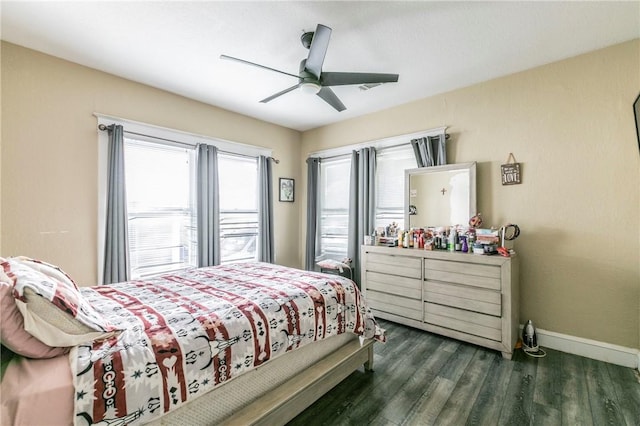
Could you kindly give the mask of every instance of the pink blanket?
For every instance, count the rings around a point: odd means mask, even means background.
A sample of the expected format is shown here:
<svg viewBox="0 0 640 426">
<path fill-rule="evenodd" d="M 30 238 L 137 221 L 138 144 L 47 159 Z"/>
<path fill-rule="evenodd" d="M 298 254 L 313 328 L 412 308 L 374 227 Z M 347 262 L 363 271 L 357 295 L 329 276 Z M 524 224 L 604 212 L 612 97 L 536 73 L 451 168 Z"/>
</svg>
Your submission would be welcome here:
<svg viewBox="0 0 640 426">
<path fill-rule="evenodd" d="M 184 404 L 217 386 L 286 352 L 321 339 L 348 332 L 383 341 L 384 337 L 354 283 L 343 277 L 303 271 L 265 263 L 239 263 L 223 266 L 188 270 L 147 280 L 81 289 L 82 293 L 107 320 L 124 331 L 118 336 L 105 341 L 74 348 L 70 353 L 75 391 L 75 421 L 77 425 L 119 421 L 125 424 L 138 424 L 149 421 Z"/>
<path fill-rule="evenodd" d="M 48 359 L 30 359 L 16 356 L 8 365 L 1 383 L 0 392 L 1 407 L 0 414 L 0 425 L 6 426 L 17 425 L 31 425 L 66 426 L 70 425 L 73 414 L 73 397 L 74 392 L 68 356 L 62 355 L 57 357 Z"/>
</svg>

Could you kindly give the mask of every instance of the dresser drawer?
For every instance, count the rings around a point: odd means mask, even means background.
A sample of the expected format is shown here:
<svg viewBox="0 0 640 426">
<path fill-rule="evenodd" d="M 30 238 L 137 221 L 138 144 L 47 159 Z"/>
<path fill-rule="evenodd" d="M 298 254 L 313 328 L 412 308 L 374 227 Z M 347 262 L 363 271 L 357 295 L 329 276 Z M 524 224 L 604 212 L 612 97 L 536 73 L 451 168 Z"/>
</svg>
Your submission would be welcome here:
<svg viewBox="0 0 640 426">
<path fill-rule="evenodd" d="M 423 278 L 421 269 L 422 263 L 422 259 L 415 257 L 389 255 L 385 254 L 367 253 L 366 257 L 366 261 L 363 269 L 367 271 L 379 272 L 381 273 L 419 279 Z"/>
<path fill-rule="evenodd" d="M 426 302 L 424 309 L 424 322 L 439 326 L 500 342 L 502 338 L 502 319 L 498 317 L 482 314 L 465 310 Z"/>
<path fill-rule="evenodd" d="M 367 303 L 372 309 L 397 315 L 419 321 L 421 321 L 423 316 L 422 307 L 422 301 L 418 299 L 412 299 L 388 294 L 375 291 L 367 291 Z"/>
<path fill-rule="evenodd" d="M 424 286 L 424 301 L 441 305 L 450 306 L 494 316 L 501 316 L 502 312 L 501 299 L 501 294 L 497 291 L 448 283 L 425 281 Z"/>
<path fill-rule="evenodd" d="M 404 277 L 377 272 L 370 271 L 366 271 L 366 292 L 375 291 L 402 296 L 415 299 L 421 299 L 422 287 L 422 282 L 420 279 Z"/>
<path fill-rule="evenodd" d="M 454 283 L 500 291 L 501 289 L 501 267 L 492 265 L 483 265 L 451 261 L 447 261 L 432 259 L 425 259 L 424 270 L 424 279 L 432 281 L 438 281 Z"/>
</svg>

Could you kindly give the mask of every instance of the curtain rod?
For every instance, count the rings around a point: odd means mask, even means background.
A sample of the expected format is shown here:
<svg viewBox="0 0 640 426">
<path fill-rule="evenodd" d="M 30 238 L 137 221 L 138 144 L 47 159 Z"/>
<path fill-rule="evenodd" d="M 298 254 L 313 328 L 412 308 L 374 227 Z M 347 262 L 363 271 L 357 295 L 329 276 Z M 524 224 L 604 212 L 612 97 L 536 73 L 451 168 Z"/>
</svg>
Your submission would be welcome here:
<svg viewBox="0 0 640 426">
<path fill-rule="evenodd" d="M 340 158 L 341 157 L 347 157 L 351 155 L 351 151 L 340 154 L 332 155 L 329 156 L 311 155 L 309 157 L 317 158 L 321 158 L 325 160 L 332 159 Z M 385 146 L 381 148 L 376 148 L 376 150 L 393 148 L 405 145 L 408 143 L 405 141 L 403 141 L 396 144 L 390 145 Z M 445 140 L 448 140 L 451 136 L 447 133 L 445 133 Z M 356 148 L 354 145 L 354 150 L 356 150 Z"/>
<path fill-rule="evenodd" d="M 143 136 L 143 137 L 155 139 L 164 141 L 169 142 L 176 145 L 192 148 L 194 145 L 187 143 L 164 138 L 156 136 L 153 136 L 145 134 L 123 130 L 123 132 L 132 135 Z M 99 124 L 98 129 L 102 131 L 108 131 L 110 127 L 114 125 L 108 126 L 104 124 Z"/>
<path fill-rule="evenodd" d="M 412 139 L 430 136 L 436 136 L 444 134 L 446 139 L 449 139 L 450 135 L 446 131 L 446 126 L 435 128 L 418 132 L 393 136 L 380 139 L 343 146 L 309 153 L 307 157 L 330 158 L 336 158 L 350 154 L 352 150 L 356 150 L 362 148 L 372 146 L 377 149 L 383 149 L 392 148 L 405 145 Z"/>
<path fill-rule="evenodd" d="M 123 130 L 123 132 L 132 135 L 143 136 L 143 137 L 155 139 L 164 141 L 169 142 L 173 144 L 190 148 L 193 148 L 195 145 L 164 138 L 149 135 L 140 133 Z M 101 131 L 108 131 L 110 126 L 103 124 L 99 124 L 97 128 Z M 274 163 L 279 164 L 281 161 L 271 156 L 267 157 L 272 160 Z M 236 153 L 230 152 L 222 150 L 219 151 L 223 153 L 228 154 L 239 155 Z"/>
<path fill-rule="evenodd" d="M 349 152 L 345 152 L 345 153 L 327 156 L 309 156 L 312 158 L 321 158 L 324 160 L 334 159 L 343 157 L 347 158 L 351 155 L 351 151 Z M 383 149 L 389 149 L 405 145 L 408 143 L 405 141 L 396 144 L 390 145 L 385 146 L 381 148 L 376 148 L 376 151 Z M 445 140 L 449 139 L 449 134 L 445 132 Z M 356 150 L 355 146 L 353 150 Z"/>
</svg>

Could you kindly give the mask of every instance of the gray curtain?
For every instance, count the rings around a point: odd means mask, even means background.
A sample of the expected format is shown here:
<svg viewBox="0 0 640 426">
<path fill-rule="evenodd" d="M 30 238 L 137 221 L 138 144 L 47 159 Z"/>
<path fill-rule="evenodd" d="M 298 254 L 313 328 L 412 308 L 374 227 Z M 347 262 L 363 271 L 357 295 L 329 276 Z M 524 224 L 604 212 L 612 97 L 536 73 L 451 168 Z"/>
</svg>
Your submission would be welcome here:
<svg viewBox="0 0 640 426">
<path fill-rule="evenodd" d="M 446 139 L 445 134 L 434 136 L 430 136 L 411 140 L 411 144 L 413 148 L 418 167 L 426 167 L 443 165 L 447 165 L 446 152 Z"/>
<path fill-rule="evenodd" d="M 308 169 L 307 178 L 307 216 L 306 225 L 307 231 L 306 236 L 305 259 L 305 270 L 315 270 L 315 264 L 317 241 L 317 222 L 319 198 L 319 182 L 320 158 L 309 158 L 306 160 Z"/>
<path fill-rule="evenodd" d="M 123 125 L 110 125 L 108 129 L 109 138 L 108 171 L 107 203 L 103 283 L 107 284 L 129 280 L 130 275 L 129 268 L 128 229 L 125 178 Z"/>
<path fill-rule="evenodd" d="M 259 156 L 258 162 L 259 196 L 258 219 L 259 225 L 258 250 L 258 261 L 273 263 L 274 259 L 273 219 L 272 167 L 271 158 L 264 156 Z"/>
<path fill-rule="evenodd" d="M 198 253 L 198 267 L 211 266 L 220 264 L 220 242 L 219 213 L 218 170 L 217 147 L 206 144 L 199 144 L 197 148 L 197 227 Z"/>
<path fill-rule="evenodd" d="M 353 280 L 360 285 L 360 247 L 364 242 L 364 235 L 371 235 L 375 227 L 375 184 L 376 162 L 376 150 L 371 147 L 352 152 L 350 178 L 348 240 L 348 257 L 352 259 Z"/>
</svg>

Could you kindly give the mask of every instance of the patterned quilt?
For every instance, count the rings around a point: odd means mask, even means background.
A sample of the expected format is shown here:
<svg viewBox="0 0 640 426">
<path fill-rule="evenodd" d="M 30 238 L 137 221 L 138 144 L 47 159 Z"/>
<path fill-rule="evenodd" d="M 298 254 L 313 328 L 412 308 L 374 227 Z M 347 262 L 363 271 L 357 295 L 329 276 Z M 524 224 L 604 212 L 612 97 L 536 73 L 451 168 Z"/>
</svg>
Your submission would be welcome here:
<svg viewBox="0 0 640 426">
<path fill-rule="evenodd" d="M 105 286 L 81 288 L 81 292 L 108 321 L 123 331 L 116 337 L 84 346 L 75 347 L 70 354 L 75 388 L 75 424 L 144 424 L 184 404 L 217 386 L 278 356 L 312 342 L 347 332 L 384 341 L 383 331 L 378 327 L 355 284 L 346 278 L 293 269 L 265 263 L 239 263 L 229 265 L 187 270 L 142 281 L 133 281 Z"/>
</svg>

